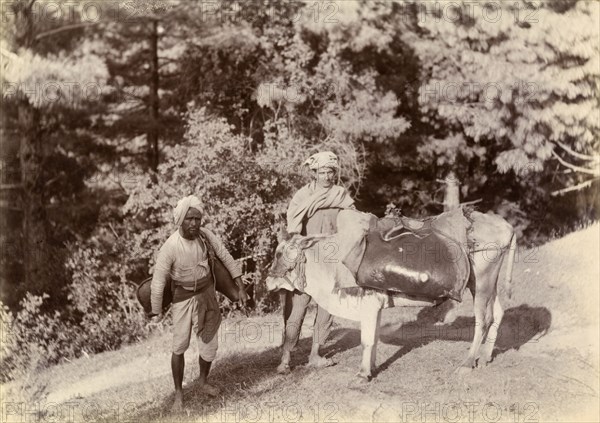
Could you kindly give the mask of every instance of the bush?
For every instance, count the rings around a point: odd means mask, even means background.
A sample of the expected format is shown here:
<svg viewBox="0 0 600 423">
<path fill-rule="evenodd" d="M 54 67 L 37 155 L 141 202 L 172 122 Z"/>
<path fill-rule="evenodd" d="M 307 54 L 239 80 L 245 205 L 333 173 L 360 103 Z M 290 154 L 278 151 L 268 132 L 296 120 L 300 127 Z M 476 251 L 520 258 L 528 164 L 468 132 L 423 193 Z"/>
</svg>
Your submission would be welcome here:
<svg viewBox="0 0 600 423">
<path fill-rule="evenodd" d="M 43 303 L 50 298 L 47 293 L 39 296 L 28 293 L 21 302 L 19 311 L 13 314 L 5 305 L 0 303 L 3 332 L 2 352 L 0 378 L 2 382 L 15 379 L 26 380 L 28 374 L 35 374 L 36 370 L 58 362 L 62 359 L 77 357 L 85 353 L 94 353 L 117 348 L 122 344 L 138 340 L 148 334 L 143 313 L 135 298 L 135 291 L 133 287 L 120 282 L 119 263 L 94 249 L 78 248 L 72 251 L 67 268 L 72 272 L 72 281 L 68 288 L 68 302 L 62 310 L 47 311 Z"/>
<path fill-rule="evenodd" d="M 49 295 L 38 296 L 27 293 L 25 297 L 20 303 L 21 309 L 14 316 L 5 305 L 0 302 L 0 310 L 3 330 L 2 355 L 0 370 L 0 378 L 2 382 L 25 376 L 50 363 L 57 362 L 60 357 L 73 355 L 73 351 L 77 343 L 76 339 L 70 340 L 71 328 L 69 324 L 61 320 L 60 312 L 46 313 L 41 311 L 42 305 Z"/>
</svg>

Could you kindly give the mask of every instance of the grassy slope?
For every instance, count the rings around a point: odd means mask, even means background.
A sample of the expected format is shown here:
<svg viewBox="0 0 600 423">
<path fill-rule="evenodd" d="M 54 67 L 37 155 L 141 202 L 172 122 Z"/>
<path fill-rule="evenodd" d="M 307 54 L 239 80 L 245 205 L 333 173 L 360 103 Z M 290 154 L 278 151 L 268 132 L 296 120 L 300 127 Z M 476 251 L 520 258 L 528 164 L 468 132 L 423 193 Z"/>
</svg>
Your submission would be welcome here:
<svg viewBox="0 0 600 423">
<path fill-rule="evenodd" d="M 310 345 L 311 316 L 305 320 L 304 337 L 292 358 L 293 372 L 287 376 L 276 375 L 282 326 L 280 315 L 225 321 L 219 338 L 221 345 L 211 378 L 223 391 L 222 397 L 210 400 L 197 393 L 193 381 L 199 372 L 194 345 L 186 355 L 186 413 L 171 416 L 168 412 L 172 394 L 169 359 L 170 337 L 167 330 L 140 344 L 54 367 L 40 374 L 19 393 L 17 384 L 4 386 L 2 402 L 41 399 L 40 412 L 62 410 L 62 421 L 191 421 L 511 421 L 599 421 L 598 311 L 599 307 L 599 226 L 595 225 L 534 250 L 520 251 L 515 265 L 512 300 L 501 296 L 506 311 L 497 344 L 497 355 L 491 365 L 459 377 L 452 372 L 466 355 L 473 333 L 472 300 L 468 293 L 463 303 L 451 309 L 393 309 L 384 311 L 381 343 L 378 350 L 378 375 L 371 383 L 361 383 L 354 377 L 360 362 L 360 336 L 356 323 L 339 319 L 325 351 L 338 364 L 316 372 L 305 366 Z M 19 421 L 20 415 L 7 416 L 5 407 L 2 421 Z M 64 403 L 60 409 L 43 406 Z"/>
</svg>

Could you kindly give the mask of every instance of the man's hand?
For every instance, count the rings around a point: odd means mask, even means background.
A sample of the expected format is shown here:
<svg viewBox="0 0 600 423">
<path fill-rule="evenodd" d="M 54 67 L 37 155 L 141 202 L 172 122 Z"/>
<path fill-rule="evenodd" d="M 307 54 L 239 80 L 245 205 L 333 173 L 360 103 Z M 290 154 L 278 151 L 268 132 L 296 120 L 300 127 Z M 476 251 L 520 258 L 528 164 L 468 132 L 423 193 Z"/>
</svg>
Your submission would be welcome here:
<svg viewBox="0 0 600 423">
<path fill-rule="evenodd" d="M 236 278 L 235 279 L 236 284 L 238 287 L 238 293 L 240 305 L 244 308 L 247 306 L 247 302 L 249 298 L 249 297 L 245 290 L 245 287 L 240 277 Z"/>
<path fill-rule="evenodd" d="M 163 317 L 162 314 L 163 313 L 156 315 L 150 315 L 150 321 L 148 325 L 149 326 L 158 326 Z"/>
<path fill-rule="evenodd" d="M 239 291 L 239 299 L 240 303 L 243 308 L 246 308 L 249 297 L 245 290 L 246 289 L 240 288 Z"/>
</svg>

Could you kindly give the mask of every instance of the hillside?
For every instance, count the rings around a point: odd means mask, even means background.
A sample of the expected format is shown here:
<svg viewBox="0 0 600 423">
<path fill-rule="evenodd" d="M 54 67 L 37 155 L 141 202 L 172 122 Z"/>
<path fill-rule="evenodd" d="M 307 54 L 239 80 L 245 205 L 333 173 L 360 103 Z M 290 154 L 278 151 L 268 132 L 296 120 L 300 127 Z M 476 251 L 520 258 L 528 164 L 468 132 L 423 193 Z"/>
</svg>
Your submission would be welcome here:
<svg viewBox="0 0 600 423">
<path fill-rule="evenodd" d="M 281 315 L 225 320 L 219 337 L 220 350 L 210 378 L 223 390 L 222 398 L 211 400 L 196 393 L 192 380 L 199 374 L 194 345 L 186 355 L 185 414 L 172 416 L 168 412 L 172 396 L 172 382 L 170 372 L 170 337 L 168 329 L 139 344 L 53 367 L 27 380 L 2 387 L 3 421 L 20 421 L 22 408 L 6 408 L 7 403 L 25 402 L 30 412 L 45 416 L 48 421 L 302 421 L 599 421 L 599 255 L 599 237 L 600 225 L 595 225 L 532 250 L 519 251 L 515 265 L 511 300 L 502 293 L 505 316 L 500 330 L 495 360 L 461 378 L 452 372 L 466 356 L 471 339 L 473 326 L 471 296 L 467 293 L 462 303 L 452 309 L 392 309 L 384 311 L 381 343 L 378 349 L 378 375 L 371 383 L 361 383 L 355 377 L 360 361 L 360 334 L 355 323 L 338 319 L 326 351 L 337 365 L 320 371 L 305 367 L 310 346 L 312 314 L 305 319 L 304 336 L 292 358 L 292 374 L 287 376 L 276 375 L 282 324 Z"/>
</svg>

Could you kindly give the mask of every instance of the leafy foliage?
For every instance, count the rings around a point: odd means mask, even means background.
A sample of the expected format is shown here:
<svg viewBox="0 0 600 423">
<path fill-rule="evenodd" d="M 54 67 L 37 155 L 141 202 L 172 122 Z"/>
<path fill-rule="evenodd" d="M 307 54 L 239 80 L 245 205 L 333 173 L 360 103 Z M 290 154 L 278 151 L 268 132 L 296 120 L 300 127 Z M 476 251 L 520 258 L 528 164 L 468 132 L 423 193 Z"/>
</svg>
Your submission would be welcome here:
<svg viewBox="0 0 600 423">
<path fill-rule="evenodd" d="M 38 367 L 59 362 L 63 359 L 117 348 L 123 344 L 138 340 L 147 335 L 145 318 L 135 297 L 135 287 L 128 283 L 125 277 L 125 272 L 115 256 L 109 257 L 92 248 L 73 248 L 67 266 L 72 275 L 72 281 L 67 288 L 69 302 L 58 309 L 50 310 L 44 304 L 51 297 L 47 293 L 40 296 L 27 293 L 21 302 L 19 310 L 13 314 L 4 304 L 0 303 L 3 327 L 6 331 L 2 345 L 2 361 L 0 377 L 3 381 L 10 380 Z"/>
<path fill-rule="evenodd" d="M 598 3 L 583 2 L 565 2 L 561 8 L 554 7 L 552 2 L 518 2 L 497 4 L 498 10 L 486 12 L 487 4 L 472 2 L 457 3 L 443 2 L 423 6 L 421 13 L 423 33 L 406 35 L 417 52 L 429 79 L 419 89 L 421 107 L 424 113 L 446 127 L 449 134 L 458 133 L 470 140 L 468 148 L 486 152 L 486 159 L 495 164 L 500 172 L 513 171 L 518 178 L 535 173 L 553 173 L 558 183 L 554 187 L 577 184 L 585 175 L 575 173 L 563 174 L 560 164 L 555 161 L 557 151 L 564 156 L 563 146 L 592 160 L 598 149 L 600 129 L 597 117 L 599 111 L 598 90 L 600 86 L 600 46 L 589 41 L 598 38 L 600 13 Z M 449 19 L 451 8 L 460 19 Z M 448 149 L 457 148 L 449 143 Z M 588 173 L 599 175 L 597 170 Z"/>
</svg>

